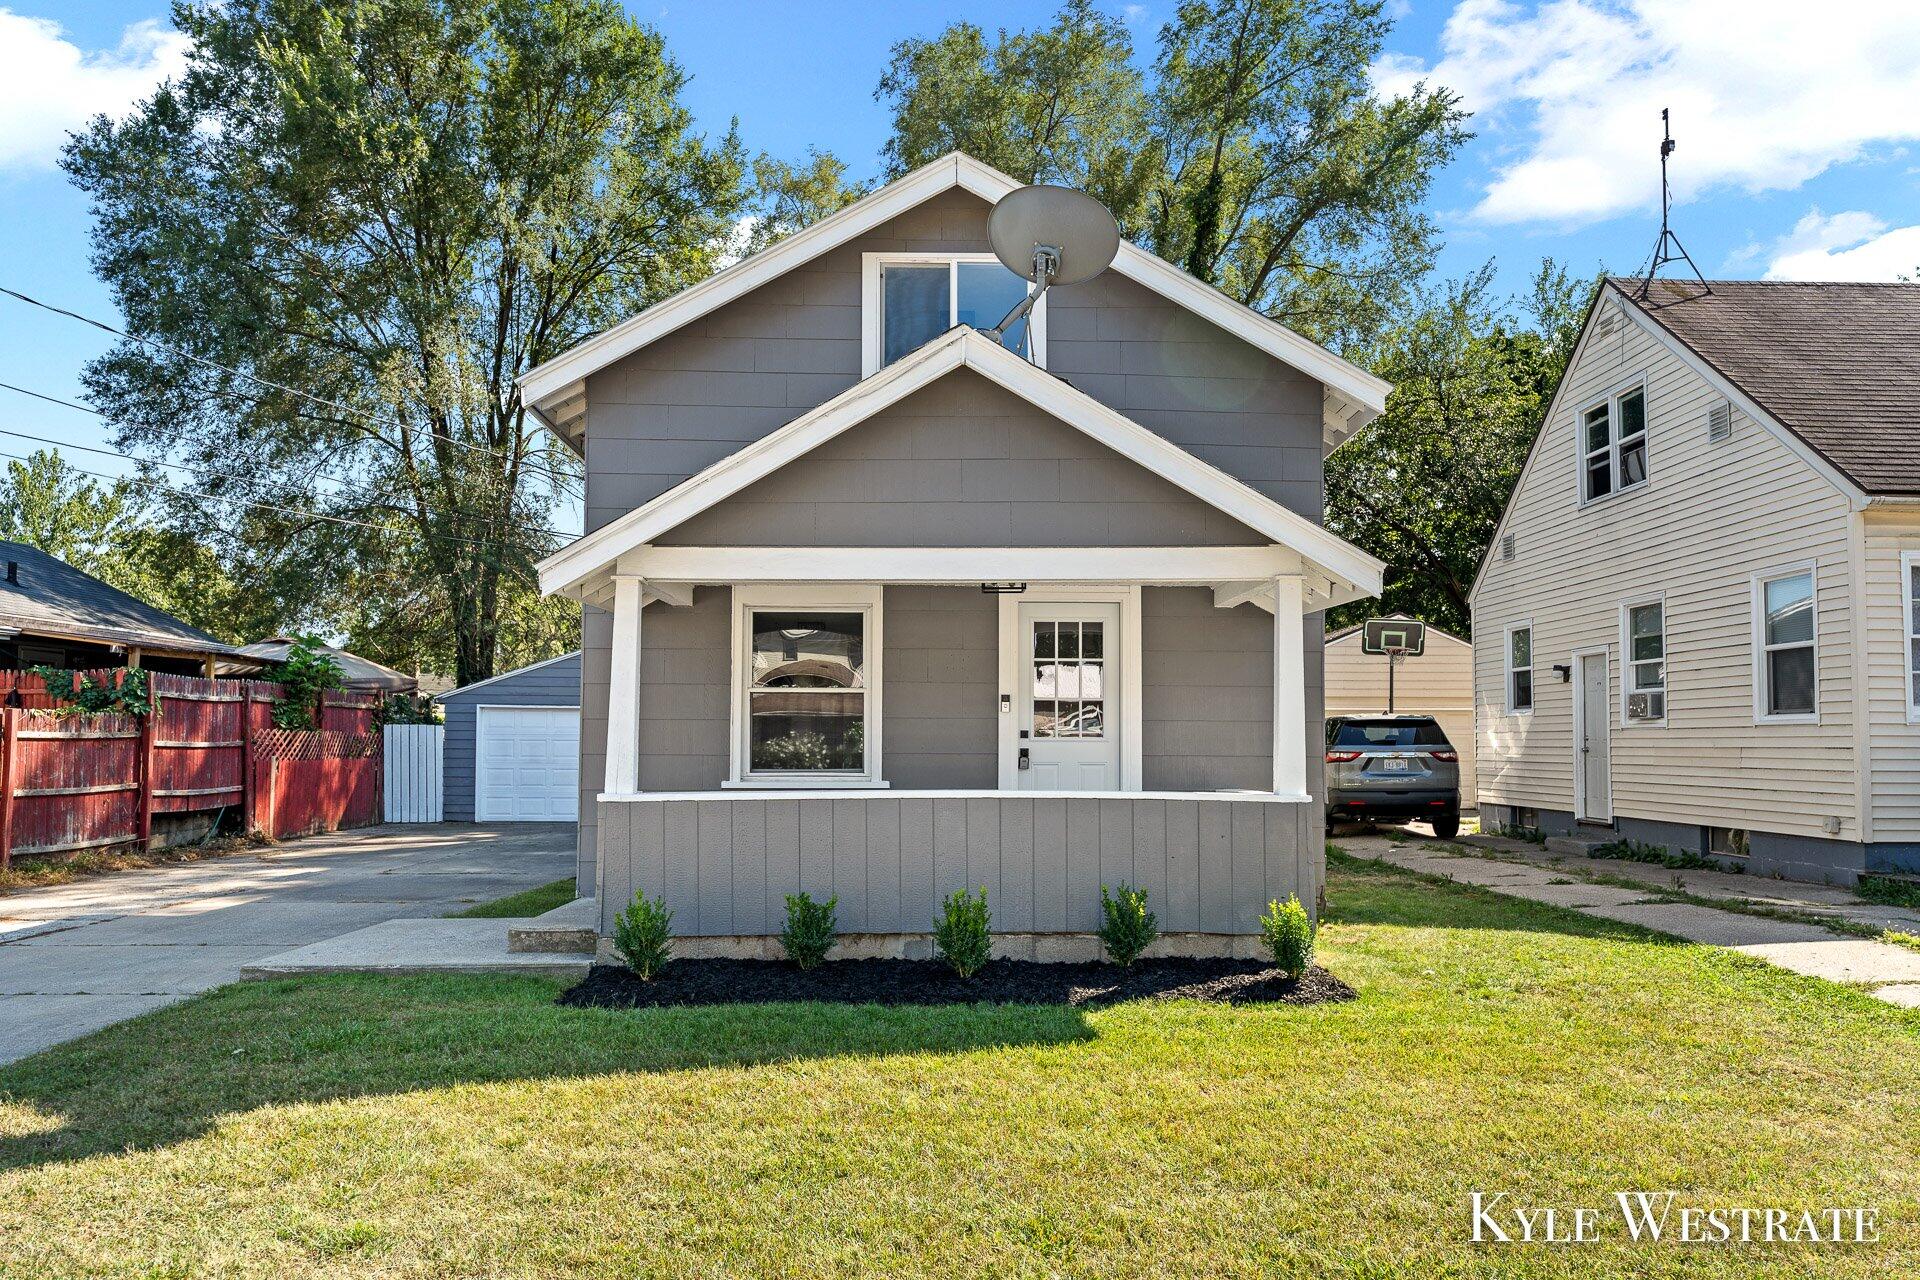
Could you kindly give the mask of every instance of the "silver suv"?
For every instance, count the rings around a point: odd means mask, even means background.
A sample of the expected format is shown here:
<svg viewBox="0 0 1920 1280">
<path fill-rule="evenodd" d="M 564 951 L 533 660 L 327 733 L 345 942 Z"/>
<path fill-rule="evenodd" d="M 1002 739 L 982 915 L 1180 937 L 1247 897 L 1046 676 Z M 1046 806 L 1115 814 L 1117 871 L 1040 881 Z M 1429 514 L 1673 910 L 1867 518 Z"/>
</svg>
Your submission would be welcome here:
<svg viewBox="0 0 1920 1280">
<path fill-rule="evenodd" d="M 1417 818 L 1431 821 L 1438 837 L 1449 840 L 1459 832 L 1459 756 L 1436 721 L 1428 715 L 1330 717 L 1327 723 L 1326 776 L 1328 830 L 1339 819 Z"/>
</svg>

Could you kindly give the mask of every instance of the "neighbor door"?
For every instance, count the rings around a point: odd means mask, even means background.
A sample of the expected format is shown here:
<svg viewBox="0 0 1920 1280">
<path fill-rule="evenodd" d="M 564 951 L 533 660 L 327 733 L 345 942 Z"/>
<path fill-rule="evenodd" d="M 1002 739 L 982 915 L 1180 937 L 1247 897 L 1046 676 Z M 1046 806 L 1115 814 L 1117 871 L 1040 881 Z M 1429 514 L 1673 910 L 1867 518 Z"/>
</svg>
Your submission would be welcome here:
<svg viewBox="0 0 1920 1280">
<path fill-rule="evenodd" d="M 1022 600 L 1017 610 L 1021 652 L 1016 744 L 1025 762 L 1016 772 L 1017 789 L 1045 791 L 1116 791 L 1120 789 L 1120 682 L 1118 676 L 1120 605 L 1108 603 L 1055 603 Z"/>
<path fill-rule="evenodd" d="M 1581 821 L 1611 822 L 1609 678 L 1608 660 L 1604 652 L 1576 656 L 1577 698 L 1575 724 L 1576 773 L 1578 781 L 1576 800 L 1576 817 Z"/>
</svg>

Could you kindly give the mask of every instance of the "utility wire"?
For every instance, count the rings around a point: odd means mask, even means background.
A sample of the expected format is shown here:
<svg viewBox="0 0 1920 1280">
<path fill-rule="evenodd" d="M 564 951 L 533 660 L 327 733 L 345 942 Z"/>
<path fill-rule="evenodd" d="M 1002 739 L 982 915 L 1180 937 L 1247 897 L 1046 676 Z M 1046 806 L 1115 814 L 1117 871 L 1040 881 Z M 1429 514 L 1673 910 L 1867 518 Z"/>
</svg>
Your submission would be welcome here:
<svg viewBox="0 0 1920 1280">
<path fill-rule="evenodd" d="M 192 467 L 177 463 L 148 459 L 118 451 L 75 444 L 22 432 L 0 429 L 0 435 L 10 435 L 62 448 L 107 456 L 143 464 L 149 463 L 197 475 Z M 0 381 L 0 388 L 63 407 L 91 414 L 115 426 L 123 426 L 105 412 L 93 406 L 31 390 L 5 381 Z M 338 491 L 376 500 L 383 500 L 385 496 L 331 477 L 320 477 L 327 483 L 337 486 Z M 513 527 L 524 532 L 546 534 L 568 539 L 579 538 L 581 534 L 539 525 L 527 525 L 514 522 Z"/>
<path fill-rule="evenodd" d="M 363 412 L 339 402 L 190 353 L 149 338 L 137 336 L 81 313 L 49 303 L 0 284 L 0 294 L 87 325 L 125 340 L 138 343 L 205 367 L 217 370 L 296 397 L 346 416 L 348 423 L 377 436 L 377 432 L 366 426 L 366 422 L 378 423 L 405 433 L 415 429 L 397 419 Z M 509 456 L 506 451 L 441 435 L 437 438 L 459 447 L 486 453 L 503 459 Z M 531 458 L 523 460 L 532 465 Z"/>
<path fill-rule="evenodd" d="M 138 476 L 117 476 L 68 464 L 71 470 L 102 480 L 128 483 L 203 502 L 227 502 L 250 508 L 330 523 L 389 533 L 395 532 L 392 526 L 300 508 L 185 489 Z M 485 547 L 491 545 L 483 540 L 448 534 L 429 533 L 415 529 L 410 531 L 421 537 L 437 541 Z M 31 463 L 29 456 L 0 450 L 0 458 Z M 7 435 L 25 435 L 17 432 L 0 431 Z M 26 436 L 25 438 L 38 440 L 42 437 Z M 102 450 L 87 450 L 96 453 L 109 452 Z"/>
</svg>

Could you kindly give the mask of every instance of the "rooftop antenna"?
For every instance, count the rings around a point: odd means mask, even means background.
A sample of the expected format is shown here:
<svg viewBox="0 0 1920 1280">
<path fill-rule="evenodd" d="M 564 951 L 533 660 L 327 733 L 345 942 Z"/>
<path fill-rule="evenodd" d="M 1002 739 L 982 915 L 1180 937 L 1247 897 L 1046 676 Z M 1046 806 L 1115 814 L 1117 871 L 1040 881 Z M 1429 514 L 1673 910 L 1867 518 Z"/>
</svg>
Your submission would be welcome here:
<svg viewBox="0 0 1920 1280">
<path fill-rule="evenodd" d="M 1052 284 L 1079 284 L 1098 276 L 1111 264 L 1119 249 L 1119 232 L 1113 216 L 1101 203 L 1083 192 L 1059 186 L 1031 185 L 1012 191 L 995 204 L 989 219 L 989 239 L 994 254 L 1006 268 L 1038 286 L 1026 294 L 986 336 L 1003 343 L 1006 332 L 1030 312 Z M 1032 359 L 1032 326 L 1025 327 L 1021 345 Z"/>
<path fill-rule="evenodd" d="M 1663 138 L 1660 149 L 1662 218 L 1660 232 L 1653 251 L 1650 266 L 1636 293 L 1637 300 L 1647 301 L 1651 285 L 1661 267 L 1676 261 L 1684 261 L 1693 272 L 1704 294 L 1711 295 L 1712 289 L 1670 226 L 1670 209 L 1671 201 L 1667 167 L 1668 159 L 1677 145 L 1670 132 L 1670 110 L 1664 107 L 1661 112 L 1663 127 Z"/>
</svg>

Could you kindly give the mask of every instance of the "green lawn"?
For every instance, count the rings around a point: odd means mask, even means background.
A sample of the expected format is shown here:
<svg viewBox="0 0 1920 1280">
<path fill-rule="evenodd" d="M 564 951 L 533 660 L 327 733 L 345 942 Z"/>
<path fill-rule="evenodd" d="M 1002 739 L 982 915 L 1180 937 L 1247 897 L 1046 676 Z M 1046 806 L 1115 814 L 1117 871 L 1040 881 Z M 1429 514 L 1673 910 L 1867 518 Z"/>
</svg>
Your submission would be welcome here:
<svg viewBox="0 0 1920 1280">
<path fill-rule="evenodd" d="M 234 986 L 0 1071 L 0 1276 L 312 1276 L 1333 1276 L 1898 1275 L 1920 1270 L 1920 1016 L 1741 958 L 1466 889 L 1336 862 L 1321 959 L 1362 993 L 1358 1002 L 1304 1009 L 1131 1005 L 1090 1013 L 1027 1007 L 918 1011 L 804 1007 L 611 1013 L 553 1007 L 556 984 L 535 979 L 327 978 Z M 1881 1211 L 1882 1245 L 1823 1249 L 1651 1246 L 1489 1248 L 1466 1243 L 1470 1190 L 1512 1190 L 1534 1204 L 1602 1204 L 1614 1189 L 1666 1189 L 1709 1206 L 1869 1205 Z"/>
<path fill-rule="evenodd" d="M 575 878 L 569 877 L 512 895 L 476 905 L 461 911 L 450 913 L 450 918 L 527 918 L 539 915 L 573 901 L 576 895 Z"/>
</svg>

